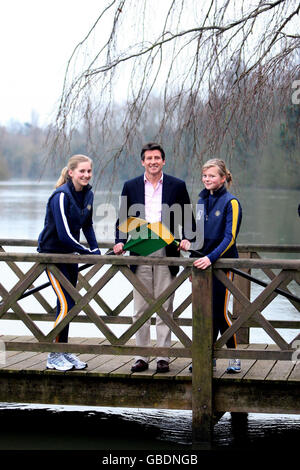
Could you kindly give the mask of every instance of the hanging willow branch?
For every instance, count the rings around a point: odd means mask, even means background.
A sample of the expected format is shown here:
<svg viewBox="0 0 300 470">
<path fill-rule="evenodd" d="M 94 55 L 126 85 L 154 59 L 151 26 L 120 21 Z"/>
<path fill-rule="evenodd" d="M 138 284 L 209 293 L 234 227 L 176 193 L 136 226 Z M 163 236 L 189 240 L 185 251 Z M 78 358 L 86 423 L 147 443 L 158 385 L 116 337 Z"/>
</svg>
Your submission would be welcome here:
<svg viewBox="0 0 300 470">
<path fill-rule="evenodd" d="M 51 130 L 50 138 L 54 148 L 68 144 L 75 130 L 85 128 L 90 153 L 101 160 L 101 168 L 111 164 L 115 166 L 122 155 L 134 152 L 147 140 L 157 139 L 168 143 L 179 162 L 181 156 L 189 154 L 199 163 L 205 156 L 218 155 L 225 146 L 229 154 L 238 136 L 258 140 L 264 137 L 279 111 L 290 103 L 293 81 L 299 77 L 299 1 L 291 0 L 261 1 L 212 0 L 208 2 L 193 0 L 116 0 L 100 2 L 103 7 L 87 35 L 76 45 L 67 65 L 63 88 L 56 118 Z"/>
</svg>

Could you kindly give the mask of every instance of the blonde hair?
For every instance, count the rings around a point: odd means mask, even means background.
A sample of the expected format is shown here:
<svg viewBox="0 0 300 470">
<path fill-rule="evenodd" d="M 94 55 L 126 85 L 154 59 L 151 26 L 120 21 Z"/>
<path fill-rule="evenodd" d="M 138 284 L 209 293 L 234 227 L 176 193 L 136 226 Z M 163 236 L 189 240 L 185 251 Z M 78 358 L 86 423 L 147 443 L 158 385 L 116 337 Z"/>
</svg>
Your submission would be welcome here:
<svg viewBox="0 0 300 470">
<path fill-rule="evenodd" d="M 68 162 L 67 166 L 62 169 L 60 176 L 57 182 L 56 183 L 55 188 L 57 188 L 61 186 L 67 182 L 70 178 L 69 174 L 69 170 L 75 170 L 79 164 L 80 163 L 86 162 L 90 162 L 91 166 L 92 166 L 92 159 L 84 155 L 78 154 L 76 154 L 71 157 Z"/>
<path fill-rule="evenodd" d="M 230 171 L 228 170 L 224 161 L 220 159 L 214 158 L 216 159 L 211 159 L 206 162 L 202 167 L 202 171 L 208 168 L 213 167 L 217 167 L 218 169 L 219 174 L 221 177 L 225 176 L 226 178 L 226 183 L 227 187 L 230 187 L 233 181 L 232 175 Z"/>
</svg>

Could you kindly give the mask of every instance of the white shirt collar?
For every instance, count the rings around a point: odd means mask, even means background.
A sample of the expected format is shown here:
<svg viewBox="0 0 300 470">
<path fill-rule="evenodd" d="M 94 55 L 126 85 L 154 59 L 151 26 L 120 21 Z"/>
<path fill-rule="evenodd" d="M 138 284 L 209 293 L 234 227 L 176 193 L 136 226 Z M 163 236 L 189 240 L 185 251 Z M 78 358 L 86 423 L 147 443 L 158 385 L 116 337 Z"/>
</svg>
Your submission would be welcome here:
<svg viewBox="0 0 300 470">
<path fill-rule="evenodd" d="M 144 183 L 149 182 L 150 182 L 147 178 L 146 173 L 144 173 Z M 164 175 L 162 171 L 161 179 L 160 177 L 159 183 L 162 183 L 163 181 L 163 177 Z"/>
</svg>

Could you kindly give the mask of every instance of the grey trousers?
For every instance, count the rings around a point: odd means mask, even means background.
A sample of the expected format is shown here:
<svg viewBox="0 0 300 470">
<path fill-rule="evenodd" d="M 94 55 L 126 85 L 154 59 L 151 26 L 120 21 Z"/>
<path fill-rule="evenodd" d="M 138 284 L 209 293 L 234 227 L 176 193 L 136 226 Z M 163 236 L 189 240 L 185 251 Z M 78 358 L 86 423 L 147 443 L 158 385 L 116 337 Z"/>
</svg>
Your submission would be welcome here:
<svg viewBox="0 0 300 470">
<path fill-rule="evenodd" d="M 143 283 L 154 298 L 158 298 L 161 293 L 170 285 L 175 276 L 171 275 L 168 266 L 156 265 L 142 265 L 137 267 L 136 274 L 141 282 Z M 167 325 L 163 322 L 158 314 L 156 316 L 156 347 L 171 347 L 171 331 Z M 136 333 L 135 337 L 137 346 L 147 347 L 151 346 L 150 339 L 150 329 L 151 319 L 149 319 Z M 136 289 L 133 290 L 134 306 L 134 310 L 133 321 L 136 321 L 143 313 L 149 305 L 139 293 Z M 174 294 L 172 294 L 163 305 L 163 307 L 171 317 L 173 313 L 173 306 Z M 165 250 L 163 249 L 153 253 L 153 256 L 165 256 Z M 142 359 L 146 362 L 150 361 L 148 357 L 136 356 L 136 360 Z M 169 357 L 157 357 L 157 361 L 162 360 L 169 362 Z"/>
</svg>

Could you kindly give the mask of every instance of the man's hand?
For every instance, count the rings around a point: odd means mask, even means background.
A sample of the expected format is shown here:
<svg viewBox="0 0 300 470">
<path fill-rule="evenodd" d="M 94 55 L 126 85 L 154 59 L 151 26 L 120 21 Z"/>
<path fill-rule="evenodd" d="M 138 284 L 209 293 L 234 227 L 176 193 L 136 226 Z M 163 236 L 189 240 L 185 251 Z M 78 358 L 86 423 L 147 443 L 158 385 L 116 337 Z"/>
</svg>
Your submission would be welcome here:
<svg viewBox="0 0 300 470">
<path fill-rule="evenodd" d="M 124 244 L 121 242 L 119 243 L 115 245 L 114 244 L 113 250 L 115 255 L 119 255 L 124 253 L 123 246 L 124 248 Z"/>
<path fill-rule="evenodd" d="M 182 239 L 178 248 L 178 250 L 189 251 L 191 244 L 189 240 L 183 239 L 183 241 Z"/>
</svg>

